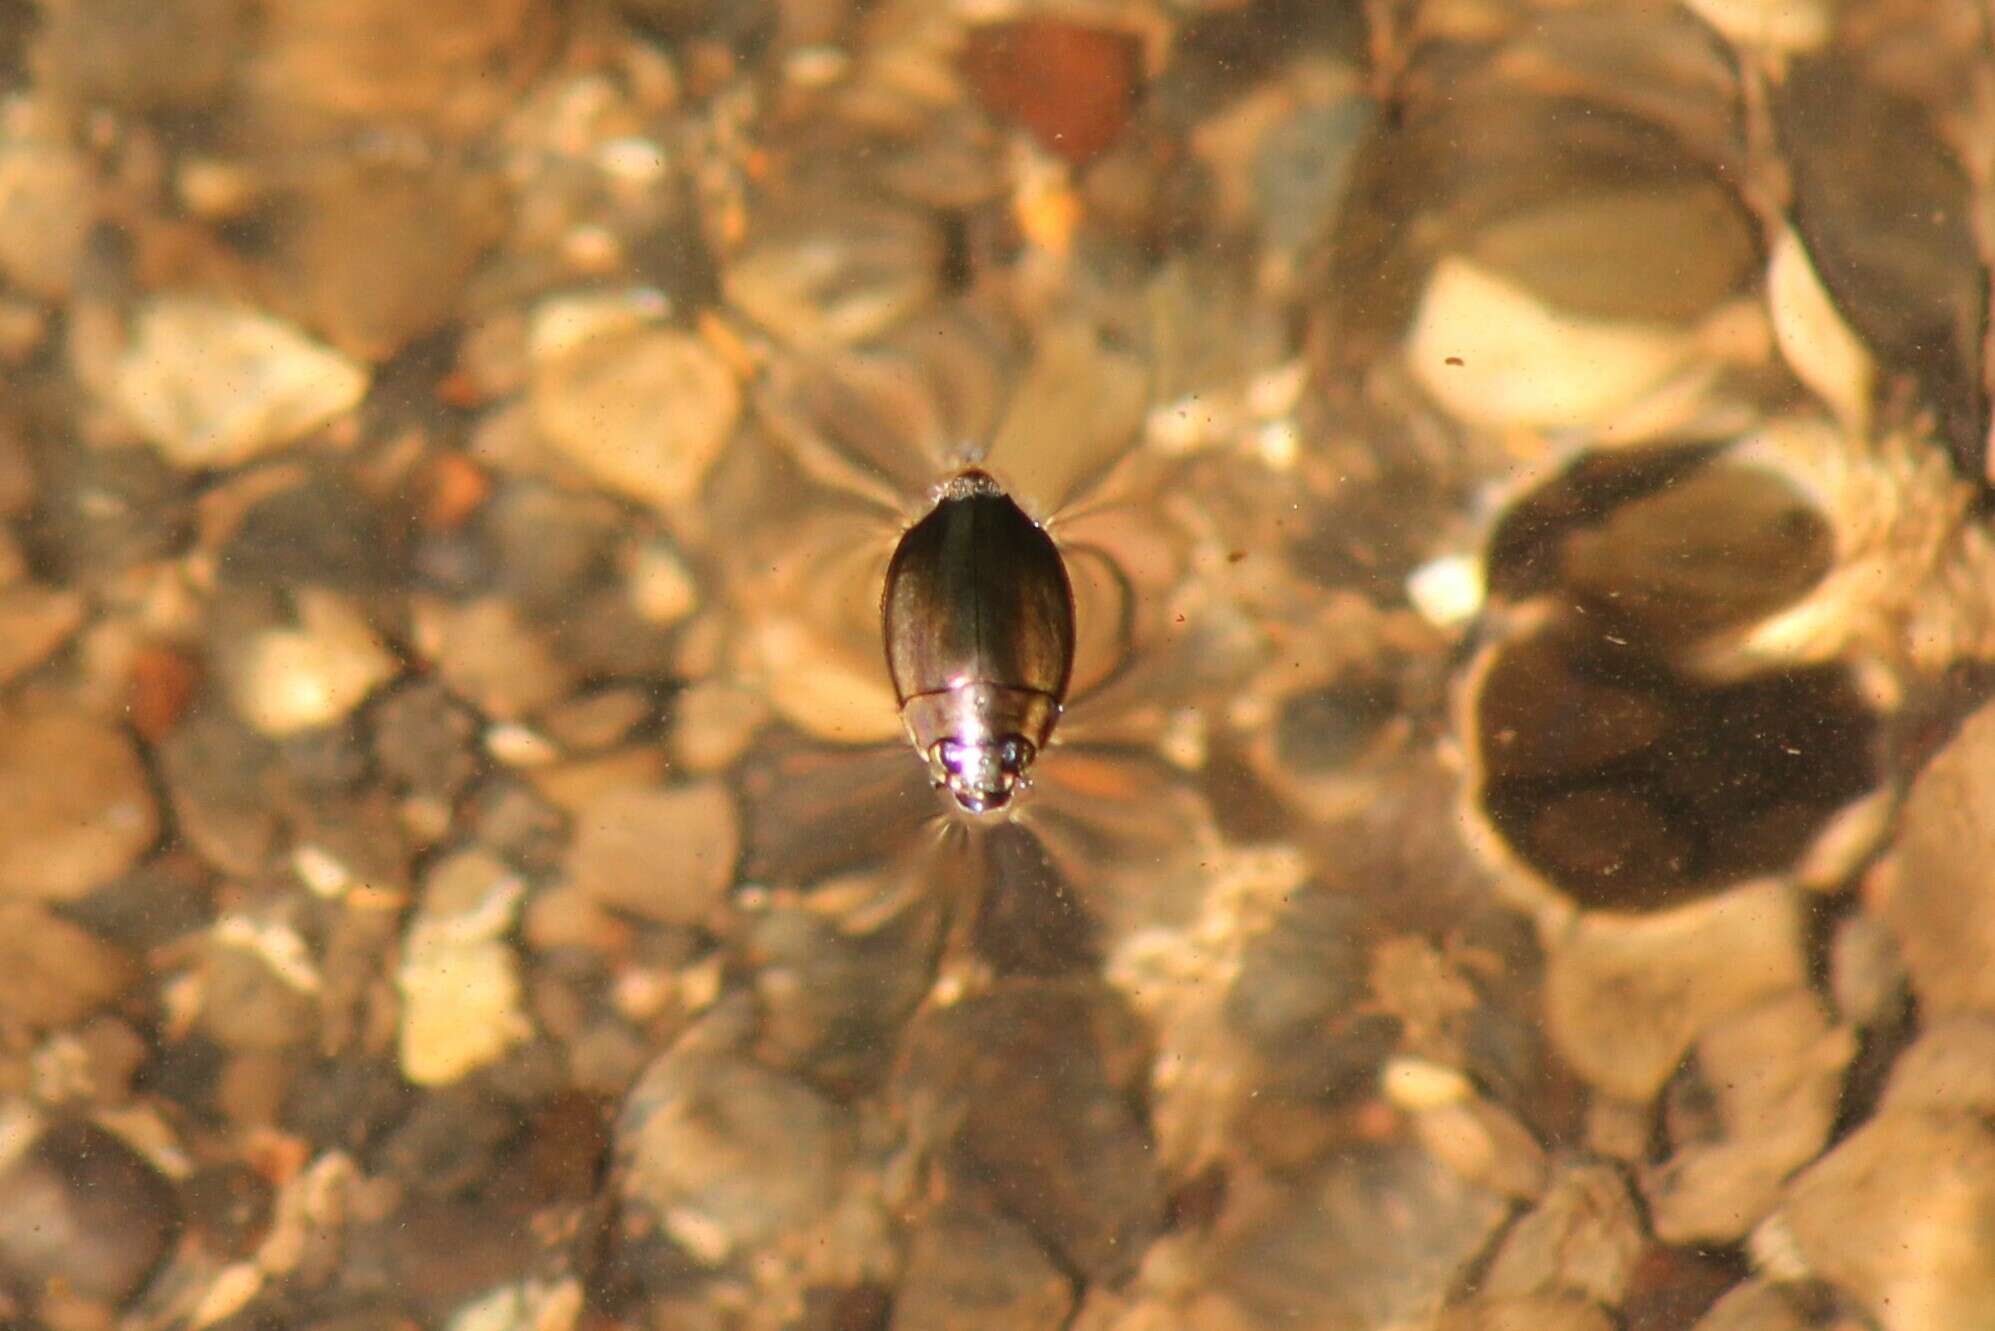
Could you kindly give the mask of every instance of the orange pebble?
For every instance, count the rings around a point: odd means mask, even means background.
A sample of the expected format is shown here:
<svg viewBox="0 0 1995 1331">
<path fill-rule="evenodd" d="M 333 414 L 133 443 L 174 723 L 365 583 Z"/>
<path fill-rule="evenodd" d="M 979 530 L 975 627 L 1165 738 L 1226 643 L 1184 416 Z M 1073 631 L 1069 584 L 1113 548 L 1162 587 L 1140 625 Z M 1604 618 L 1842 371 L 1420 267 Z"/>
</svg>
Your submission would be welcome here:
<svg viewBox="0 0 1995 1331">
<path fill-rule="evenodd" d="M 424 471 L 426 493 L 421 515 L 424 525 L 434 530 L 451 531 L 461 526 L 484 503 L 493 486 L 486 471 L 461 453 L 446 452 L 437 456 Z"/>
<path fill-rule="evenodd" d="M 200 682 L 201 673 L 197 662 L 173 648 L 152 644 L 140 649 L 132 661 L 127 686 L 127 714 L 134 729 L 145 741 L 156 742 L 169 734 L 186 710 Z"/>
</svg>

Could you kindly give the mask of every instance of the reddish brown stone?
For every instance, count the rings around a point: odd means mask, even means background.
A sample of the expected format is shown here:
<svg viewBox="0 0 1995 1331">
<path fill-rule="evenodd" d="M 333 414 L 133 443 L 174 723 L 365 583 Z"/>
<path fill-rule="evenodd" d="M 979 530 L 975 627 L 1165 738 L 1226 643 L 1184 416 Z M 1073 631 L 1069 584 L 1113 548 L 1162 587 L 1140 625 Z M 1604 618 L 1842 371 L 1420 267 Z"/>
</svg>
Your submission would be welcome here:
<svg viewBox="0 0 1995 1331">
<path fill-rule="evenodd" d="M 977 99 L 991 113 L 1024 127 L 1048 150 L 1078 166 L 1089 162 L 1117 140 L 1129 119 L 1140 80 L 1138 42 L 1128 34 L 1041 18 L 981 27 L 970 34 L 963 60 L 964 72 Z"/>
</svg>

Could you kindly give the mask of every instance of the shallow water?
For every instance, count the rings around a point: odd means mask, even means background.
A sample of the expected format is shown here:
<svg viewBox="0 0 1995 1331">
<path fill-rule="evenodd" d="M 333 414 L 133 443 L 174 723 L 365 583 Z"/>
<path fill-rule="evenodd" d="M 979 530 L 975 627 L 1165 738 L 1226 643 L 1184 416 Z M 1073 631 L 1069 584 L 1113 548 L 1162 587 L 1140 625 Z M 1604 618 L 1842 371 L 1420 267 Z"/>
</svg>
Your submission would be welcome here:
<svg viewBox="0 0 1995 1331">
<path fill-rule="evenodd" d="M 1986 525 L 1990 33 L 1972 5 L 1228 0 L 513 0 L 416 5 L 308 0 L 0 0 L 0 1167 L 0 1322 L 56 1328 L 663 1328 L 1464 1331 L 1986 1327 L 1995 1296 L 1991 823 L 1983 813 L 1995 565 Z M 1014 810 L 970 819 L 937 794 L 906 736 L 881 642 L 881 583 L 897 539 L 965 466 L 986 469 L 1055 540 L 1075 591 L 1077 660 L 1064 714 Z"/>
</svg>

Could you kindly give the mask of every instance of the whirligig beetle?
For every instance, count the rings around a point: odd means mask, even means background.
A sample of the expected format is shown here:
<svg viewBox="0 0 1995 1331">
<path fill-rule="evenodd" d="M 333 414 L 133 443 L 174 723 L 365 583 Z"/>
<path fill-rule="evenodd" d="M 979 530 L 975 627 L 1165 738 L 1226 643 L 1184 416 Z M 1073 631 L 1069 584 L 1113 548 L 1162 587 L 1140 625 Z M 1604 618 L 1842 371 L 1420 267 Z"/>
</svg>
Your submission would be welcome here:
<svg viewBox="0 0 1995 1331">
<path fill-rule="evenodd" d="M 971 815 L 1001 811 L 1028 782 L 1031 765 L 1048 742 L 1063 708 L 1075 661 L 1075 599 L 1066 566 L 1052 538 L 985 472 L 970 468 L 944 482 L 930 511 L 905 532 L 889 563 L 882 600 L 882 620 L 887 662 L 909 740 L 928 764 L 932 781 Z"/>
</svg>

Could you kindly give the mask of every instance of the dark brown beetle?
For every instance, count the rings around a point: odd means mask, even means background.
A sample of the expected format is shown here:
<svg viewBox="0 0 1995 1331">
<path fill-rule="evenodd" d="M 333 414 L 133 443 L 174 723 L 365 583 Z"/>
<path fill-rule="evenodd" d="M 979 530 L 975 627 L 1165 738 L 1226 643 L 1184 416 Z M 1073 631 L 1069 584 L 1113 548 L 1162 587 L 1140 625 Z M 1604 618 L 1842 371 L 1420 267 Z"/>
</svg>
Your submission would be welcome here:
<svg viewBox="0 0 1995 1331">
<path fill-rule="evenodd" d="M 904 534 L 887 570 L 882 612 L 887 662 L 910 741 L 929 764 L 932 780 L 970 814 L 1002 810 L 1028 782 L 1028 770 L 1051 736 L 1064 704 L 1075 659 L 1075 605 L 1069 575 L 1052 537 L 1017 505 L 990 474 L 968 469 L 942 486 L 933 509 Z"/>
</svg>

